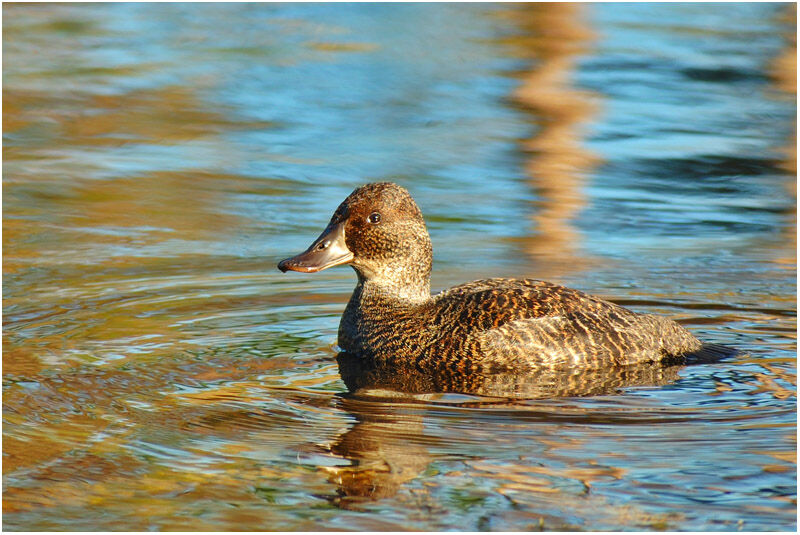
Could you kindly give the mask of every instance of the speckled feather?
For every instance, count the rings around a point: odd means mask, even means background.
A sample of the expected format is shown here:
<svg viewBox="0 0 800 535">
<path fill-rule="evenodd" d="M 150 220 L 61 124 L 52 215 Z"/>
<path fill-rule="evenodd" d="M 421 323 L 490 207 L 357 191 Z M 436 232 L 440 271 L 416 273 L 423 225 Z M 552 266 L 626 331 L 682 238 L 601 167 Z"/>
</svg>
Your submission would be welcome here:
<svg viewBox="0 0 800 535">
<path fill-rule="evenodd" d="M 356 189 L 336 210 L 329 226 L 343 225 L 347 249 L 353 253 L 351 264 L 358 274 L 358 283 L 344 312 L 339 329 L 339 345 L 345 351 L 381 368 L 430 373 L 444 372 L 481 373 L 549 367 L 598 367 L 660 361 L 666 358 L 701 352 L 704 346 L 697 338 L 673 321 L 663 317 L 641 314 L 576 290 L 538 280 L 494 279 L 476 281 L 454 287 L 432 297 L 429 288 L 432 259 L 432 248 L 421 212 L 406 190 L 392 183 L 374 183 Z M 370 214 L 379 214 L 379 223 L 370 223 Z"/>
<path fill-rule="evenodd" d="M 666 357 L 686 354 L 701 349 L 702 343 L 672 320 L 650 315 L 636 314 L 626 309 L 575 290 L 536 280 L 491 279 L 468 283 L 448 290 L 423 303 L 405 303 L 388 296 L 357 292 L 345 311 L 339 330 L 339 344 L 345 350 L 372 359 L 376 364 L 434 371 L 443 368 L 462 371 L 490 372 L 547 366 L 588 366 L 623 365 L 646 361 L 660 361 Z"/>
</svg>

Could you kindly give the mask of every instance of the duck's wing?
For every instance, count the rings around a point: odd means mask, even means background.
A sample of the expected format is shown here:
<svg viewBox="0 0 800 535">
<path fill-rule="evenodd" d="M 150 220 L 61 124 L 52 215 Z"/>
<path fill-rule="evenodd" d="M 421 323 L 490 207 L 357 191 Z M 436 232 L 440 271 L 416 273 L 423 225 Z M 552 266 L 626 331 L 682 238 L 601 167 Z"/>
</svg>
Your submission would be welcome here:
<svg viewBox="0 0 800 535">
<path fill-rule="evenodd" d="M 469 325 L 478 330 L 485 330 L 501 326 L 513 321 L 536 318 L 561 317 L 574 312 L 595 310 L 622 315 L 634 314 L 619 306 L 582 292 L 547 282 L 531 279 L 485 279 L 471 282 L 451 288 L 437 295 L 434 300 L 437 315 L 443 318 L 458 318 L 458 323 Z"/>
<path fill-rule="evenodd" d="M 455 287 L 436 297 L 437 309 L 449 317 L 459 317 L 455 330 L 461 325 L 469 325 L 471 339 L 489 359 L 500 366 L 541 365 L 585 366 L 615 364 L 622 365 L 650 360 L 656 361 L 670 355 L 679 355 L 699 349 L 701 343 L 687 331 L 671 320 L 646 314 L 637 314 L 620 306 L 576 290 L 537 280 L 489 279 Z"/>
<path fill-rule="evenodd" d="M 514 320 L 482 332 L 477 335 L 482 352 L 493 357 L 496 362 L 516 367 L 522 363 L 571 367 L 578 366 L 625 365 L 646 361 L 660 361 L 670 353 L 664 351 L 660 330 L 661 318 L 648 315 L 634 315 L 627 317 L 602 311 L 576 311 L 560 316 L 549 316 Z"/>
</svg>

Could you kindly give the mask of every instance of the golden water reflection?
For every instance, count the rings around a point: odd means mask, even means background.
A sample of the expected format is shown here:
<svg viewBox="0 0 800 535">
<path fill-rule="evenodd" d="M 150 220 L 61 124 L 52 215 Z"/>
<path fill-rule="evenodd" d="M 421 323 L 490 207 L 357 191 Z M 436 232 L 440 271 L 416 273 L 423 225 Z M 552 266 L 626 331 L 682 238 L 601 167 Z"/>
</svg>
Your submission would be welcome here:
<svg viewBox="0 0 800 535">
<path fill-rule="evenodd" d="M 783 35 L 784 45 L 778 56 L 773 59 L 769 67 L 769 73 L 774 84 L 782 91 L 796 98 L 797 88 L 797 35 L 795 31 L 788 31 Z M 797 138 L 795 129 L 793 137 L 782 151 L 785 155 L 782 165 L 787 171 L 793 174 L 797 174 Z M 795 29 L 797 22 L 797 4 L 788 4 L 781 13 L 781 20 L 786 23 L 788 27 Z M 796 187 L 790 189 L 789 193 L 796 195 Z"/>
<path fill-rule="evenodd" d="M 536 129 L 531 137 L 519 142 L 526 156 L 524 168 L 529 178 L 529 183 L 539 198 L 534 207 L 535 234 L 524 239 L 523 246 L 533 265 L 537 277 L 547 279 L 584 269 L 594 261 L 582 248 L 583 235 L 574 226 L 575 219 L 587 202 L 584 190 L 586 174 L 601 161 L 599 156 L 588 150 L 583 143 L 586 128 L 598 111 L 599 96 L 575 87 L 572 78 L 576 70 L 579 57 L 590 52 L 595 36 L 585 20 L 585 6 L 580 3 L 548 3 L 515 5 L 511 10 L 514 21 L 522 32 L 511 43 L 520 55 L 531 61 L 530 69 L 521 73 L 521 84 L 513 93 L 513 101 L 528 114 Z"/>
<path fill-rule="evenodd" d="M 772 82 L 779 90 L 793 97 L 796 103 L 797 93 L 797 35 L 796 31 L 797 23 L 797 4 L 789 4 L 781 11 L 781 20 L 792 29 L 783 35 L 784 45 L 779 54 L 772 61 L 769 67 Z M 797 258 L 797 212 L 796 208 L 797 188 L 797 130 L 795 121 L 795 126 L 786 145 L 778 149 L 783 156 L 779 165 L 788 172 L 785 188 L 788 195 L 795 199 L 795 205 L 785 214 L 790 223 L 785 225 L 783 233 L 789 245 L 785 250 L 794 253 L 790 256 L 777 258 L 778 262 L 796 270 Z"/>
</svg>

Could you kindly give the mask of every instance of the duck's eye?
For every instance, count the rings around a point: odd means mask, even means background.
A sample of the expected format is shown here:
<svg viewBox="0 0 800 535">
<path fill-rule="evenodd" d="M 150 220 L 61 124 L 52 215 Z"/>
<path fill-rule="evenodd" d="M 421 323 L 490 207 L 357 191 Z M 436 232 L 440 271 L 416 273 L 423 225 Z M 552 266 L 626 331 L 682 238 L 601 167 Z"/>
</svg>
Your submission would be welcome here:
<svg viewBox="0 0 800 535">
<path fill-rule="evenodd" d="M 380 213 L 376 212 L 374 212 L 369 215 L 367 219 L 369 223 L 376 224 L 380 222 L 381 221 L 381 217 Z"/>
</svg>

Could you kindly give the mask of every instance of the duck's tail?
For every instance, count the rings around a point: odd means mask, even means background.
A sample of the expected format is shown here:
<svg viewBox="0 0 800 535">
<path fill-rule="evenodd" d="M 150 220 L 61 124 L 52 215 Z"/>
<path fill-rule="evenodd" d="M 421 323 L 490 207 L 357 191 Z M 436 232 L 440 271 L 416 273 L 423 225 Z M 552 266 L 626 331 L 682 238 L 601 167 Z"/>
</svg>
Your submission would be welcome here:
<svg viewBox="0 0 800 535">
<path fill-rule="evenodd" d="M 703 343 L 701 348 L 685 355 L 687 364 L 701 364 L 714 363 L 734 356 L 741 353 L 740 351 L 735 348 L 718 344 L 710 343 Z"/>
</svg>

